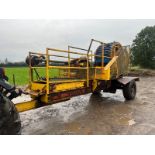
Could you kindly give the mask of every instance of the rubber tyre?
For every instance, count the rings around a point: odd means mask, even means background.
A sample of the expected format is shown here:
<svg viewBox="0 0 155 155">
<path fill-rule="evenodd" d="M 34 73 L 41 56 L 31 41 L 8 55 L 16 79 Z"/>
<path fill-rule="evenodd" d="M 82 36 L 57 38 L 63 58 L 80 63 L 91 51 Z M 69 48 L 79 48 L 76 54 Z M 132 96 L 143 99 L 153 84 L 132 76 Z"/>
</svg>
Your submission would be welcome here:
<svg viewBox="0 0 155 155">
<path fill-rule="evenodd" d="M 6 97 L 1 95 L 0 106 L 0 134 L 3 135 L 17 135 L 21 134 L 21 123 L 19 114 L 13 102 L 11 101 Z"/>
<path fill-rule="evenodd" d="M 136 82 L 134 80 L 130 82 L 125 86 L 124 85 L 123 92 L 123 96 L 124 96 L 126 100 L 133 100 L 135 98 L 136 94 L 136 90 L 137 90 L 136 86 Z"/>
</svg>

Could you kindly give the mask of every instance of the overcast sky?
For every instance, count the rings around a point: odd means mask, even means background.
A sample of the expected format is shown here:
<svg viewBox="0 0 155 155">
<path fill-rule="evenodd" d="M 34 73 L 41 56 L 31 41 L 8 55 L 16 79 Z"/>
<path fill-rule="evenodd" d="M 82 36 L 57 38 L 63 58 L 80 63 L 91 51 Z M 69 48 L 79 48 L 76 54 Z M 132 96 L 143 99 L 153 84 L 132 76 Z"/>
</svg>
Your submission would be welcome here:
<svg viewBox="0 0 155 155">
<path fill-rule="evenodd" d="M 24 61 L 29 51 L 45 51 L 46 47 L 50 47 L 63 49 L 67 49 L 67 45 L 74 45 L 88 49 L 88 46 L 92 38 L 106 42 L 118 41 L 124 45 L 128 45 L 131 44 L 137 33 L 146 26 L 151 26 L 155 25 L 155 20 L 0 20 L 0 60 L 4 60 L 6 57 L 10 61 Z"/>
</svg>

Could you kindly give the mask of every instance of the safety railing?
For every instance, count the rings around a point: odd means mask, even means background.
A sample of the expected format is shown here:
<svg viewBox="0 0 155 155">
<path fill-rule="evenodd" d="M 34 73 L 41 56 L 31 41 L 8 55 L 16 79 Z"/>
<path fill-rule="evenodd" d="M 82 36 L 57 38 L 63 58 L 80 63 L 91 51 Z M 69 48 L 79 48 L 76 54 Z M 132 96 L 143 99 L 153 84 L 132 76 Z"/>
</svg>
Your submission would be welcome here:
<svg viewBox="0 0 155 155">
<path fill-rule="evenodd" d="M 76 81 L 86 81 L 86 86 L 89 87 L 90 80 L 91 80 L 95 79 L 96 71 L 100 69 L 101 71 L 101 73 L 104 69 L 104 58 L 106 57 L 111 59 L 111 57 L 105 56 L 104 55 L 104 43 L 92 39 L 89 47 L 87 51 L 87 49 L 77 48 L 79 47 L 68 46 L 68 50 L 63 50 L 52 48 L 47 48 L 45 54 L 32 52 L 29 53 L 30 62 L 31 62 L 31 57 L 32 55 L 45 56 L 44 64 L 40 66 L 32 66 L 31 63 L 29 64 L 30 72 L 29 70 L 30 76 L 30 80 L 31 82 L 34 81 L 34 71 L 37 77 L 38 77 L 39 81 L 47 83 L 46 84 L 46 90 L 48 95 L 50 91 L 50 83 L 53 83 L 55 79 L 54 76 L 52 79 L 51 77 L 50 70 L 54 70 L 55 69 L 61 71 L 65 70 L 64 73 L 65 74 L 62 78 L 58 79 L 61 80 L 58 82 L 70 82 L 74 81 L 72 77 L 74 77 L 73 76 L 75 72 Z M 100 55 L 93 54 L 92 49 L 91 51 L 92 42 L 94 41 L 98 42 L 103 46 L 102 50 L 102 54 Z M 81 57 L 85 57 L 85 65 L 83 66 L 77 66 L 72 64 L 73 61 L 77 59 L 80 59 Z M 94 61 L 96 57 L 102 58 L 101 59 L 102 61 L 101 66 L 94 66 Z M 38 73 L 38 69 L 40 69 L 44 70 L 44 74 L 45 78 L 40 78 Z M 86 52 L 87 53 L 77 52 L 76 52 L 70 49 L 72 49 L 81 50 Z M 59 65 L 55 65 L 54 63 L 56 62 L 58 61 Z M 53 61 L 52 57 L 56 58 Z M 56 60 L 58 59 L 62 59 L 61 61 Z M 58 73 L 58 78 L 60 75 L 60 73 Z M 65 65 L 60 65 L 62 63 Z M 65 71 L 67 71 L 67 75 L 66 73 Z M 64 60 L 65 58 L 65 62 Z M 67 81 L 66 79 L 67 77 Z"/>
<path fill-rule="evenodd" d="M 50 77 L 49 76 L 49 69 L 63 69 L 68 70 L 68 79 L 70 79 L 65 82 L 70 81 L 74 81 L 71 78 L 71 70 L 76 70 L 78 72 L 79 70 L 83 70 L 85 71 L 81 73 L 85 74 L 86 72 L 86 78 L 82 79 L 79 79 L 77 76 L 76 79 L 82 81 L 80 80 L 86 81 L 87 85 L 88 88 L 89 86 L 89 78 L 88 73 L 89 75 L 89 69 L 88 62 L 89 62 L 87 54 L 78 52 L 71 51 L 68 47 L 68 50 L 63 50 L 51 48 L 47 48 L 46 51 L 46 76 L 47 82 L 46 80 L 47 86 L 47 93 L 49 93 L 49 83 L 53 81 L 49 81 Z M 58 66 L 50 65 L 49 62 L 51 59 L 49 58 L 53 56 L 55 57 L 59 57 L 61 56 L 57 54 L 60 53 L 62 53 L 61 58 L 67 58 L 67 62 L 66 66 Z M 71 62 L 71 61 L 77 59 L 77 57 L 71 57 L 71 53 L 73 55 L 81 56 L 85 56 L 86 60 L 86 66 L 81 67 L 79 66 L 73 65 L 72 67 Z M 67 54 L 69 56 L 64 56 L 63 54 Z M 52 51 L 56 53 L 52 54 Z"/>
</svg>

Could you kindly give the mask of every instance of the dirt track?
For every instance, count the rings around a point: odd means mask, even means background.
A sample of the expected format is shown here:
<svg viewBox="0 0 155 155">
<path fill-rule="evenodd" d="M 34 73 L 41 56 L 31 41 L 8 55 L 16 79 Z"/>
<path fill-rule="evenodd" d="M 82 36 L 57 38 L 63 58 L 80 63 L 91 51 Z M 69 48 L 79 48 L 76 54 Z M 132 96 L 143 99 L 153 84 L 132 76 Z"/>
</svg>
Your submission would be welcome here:
<svg viewBox="0 0 155 155">
<path fill-rule="evenodd" d="M 119 91 L 115 94 L 110 94 L 106 93 L 99 96 L 95 96 L 91 94 L 75 97 L 68 101 L 59 103 L 41 108 L 34 110 L 24 112 L 20 114 L 22 122 L 22 134 L 155 134 L 155 77 L 142 77 L 138 83 L 137 81 L 137 98 L 133 101 L 125 101 L 121 91 Z"/>
</svg>

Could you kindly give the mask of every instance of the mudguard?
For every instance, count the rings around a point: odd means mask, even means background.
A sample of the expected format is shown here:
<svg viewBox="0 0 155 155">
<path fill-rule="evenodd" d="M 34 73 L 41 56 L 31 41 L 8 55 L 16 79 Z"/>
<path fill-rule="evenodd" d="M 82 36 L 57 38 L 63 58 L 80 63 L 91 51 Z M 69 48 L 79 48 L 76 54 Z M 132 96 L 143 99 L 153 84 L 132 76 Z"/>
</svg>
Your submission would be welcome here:
<svg viewBox="0 0 155 155">
<path fill-rule="evenodd" d="M 135 77 L 123 76 L 125 77 L 118 78 L 117 81 L 122 84 L 125 85 L 129 83 L 129 82 L 133 80 L 138 81 L 140 80 L 139 77 Z"/>
</svg>

